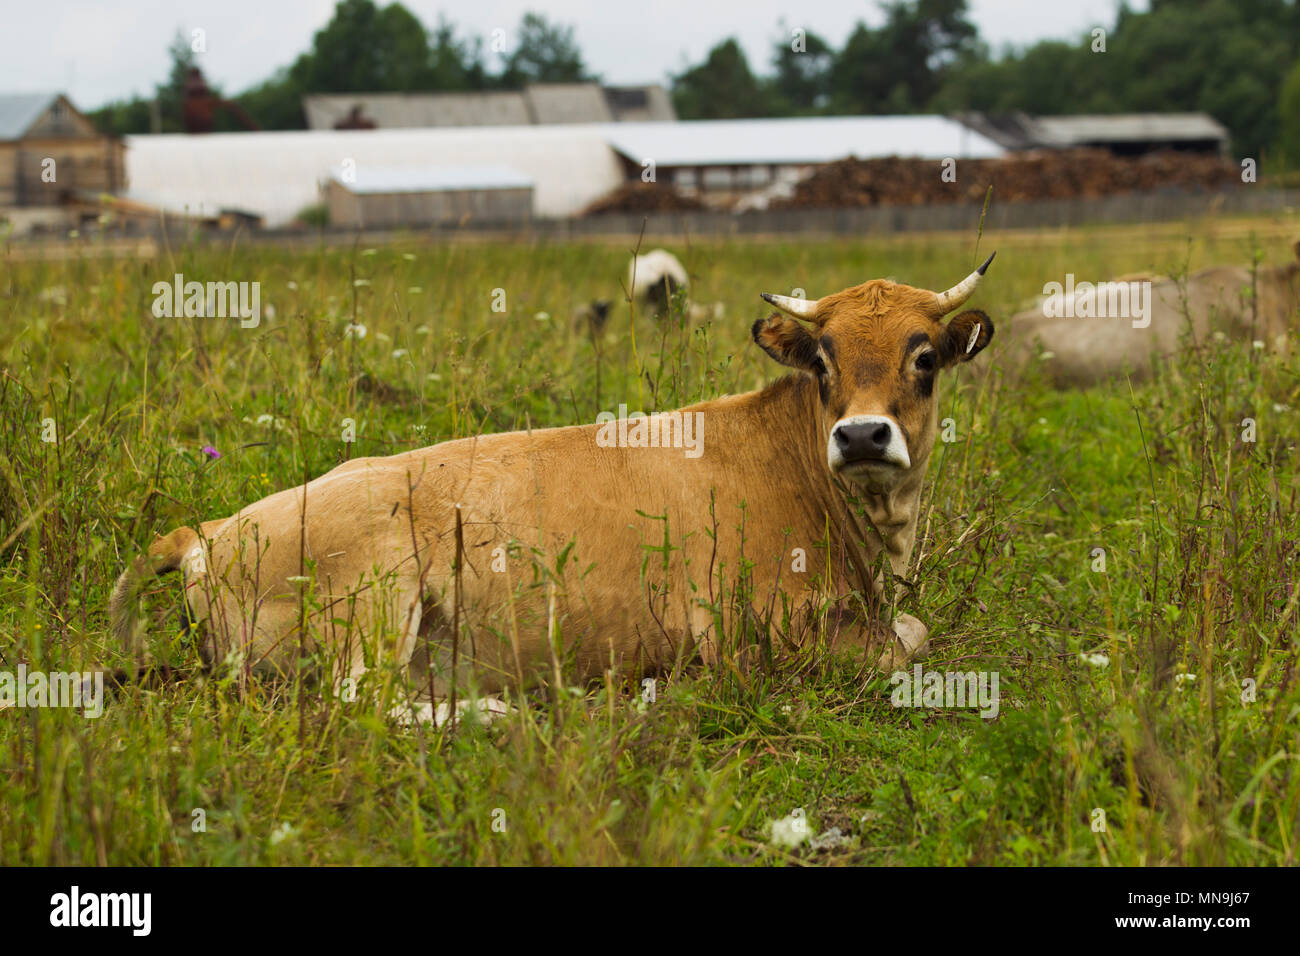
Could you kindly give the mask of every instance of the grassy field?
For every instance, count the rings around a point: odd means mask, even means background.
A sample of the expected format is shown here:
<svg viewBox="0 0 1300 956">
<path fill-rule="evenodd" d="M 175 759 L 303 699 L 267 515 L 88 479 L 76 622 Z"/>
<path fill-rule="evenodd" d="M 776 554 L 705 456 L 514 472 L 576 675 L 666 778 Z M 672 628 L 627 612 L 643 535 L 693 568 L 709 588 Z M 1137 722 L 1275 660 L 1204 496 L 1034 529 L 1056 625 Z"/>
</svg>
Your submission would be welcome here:
<svg viewBox="0 0 1300 956">
<path fill-rule="evenodd" d="M 94 721 L 62 709 L 0 711 L 0 864 L 1108 864 L 1295 864 L 1300 833 L 1300 689 L 1298 685 L 1300 363 L 1239 343 L 1215 343 L 1160 368 L 1151 383 L 1066 393 L 962 373 L 944 378 L 940 398 L 957 440 L 936 446 L 911 579 L 900 606 L 931 625 L 934 669 L 997 671 L 1002 710 L 990 721 L 967 709 L 894 709 L 887 675 L 865 680 L 829 662 L 728 662 L 660 683 L 653 704 L 627 684 L 600 684 L 530 696 L 510 719 L 456 730 L 404 729 L 385 719 L 385 703 L 346 707 L 308 683 L 255 683 L 242 691 L 221 674 L 154 691 L 130 687 Z M 486 431 L 589 422 L 620 403 L 649 411 L 761 385 L 780 371 L 748 338 L 764 291 L 824 293 L 886 274 L 919 287 L 947 288 L 977 263 L 974 234 L 860 241 L 669 241 L 694 275 L 696 300 L 725 303 L 725 316 L 700 324 L 633 321 L 620 303 L 601 342 L 572 325 L 571 309 L 594 296 L 617 297 L 630 243 L 391 245 L 289 250 L 235 243 L 164 247 L 154 260 L 70 256 L 54 262 L 4 260 L 0 292 L 0 669 L 73 670 L 126 662 L 107 634 L 106 601 L 115 576 L 159 531 L 215 516 L 326 471 L 346 455 L 340 423 L 356 420 L 355 456 L 385 454 Z M 1081 278 L 1285 259 L 1300 222 L 1296 218 L 983 236 L 979 248 L 1000 253 L 974 303 L 999 320 L 1067 271 Z M 151 286 L 172 277 L 260 281 L 264 319 L 252 330 L 233 320 L 155 319 Z M 156 588 L 153 652 L 177 665 L 195 662 L 175 613 L 180 590 L 173 578 Z M 813 840 L 773 841 L 772 822 L 801 815 Z M 1244 418 L 1256 420 L 1256 441 L 1242 441 Z M 979 361 L 998 364 L 997 340 Z M 490 310 L 499 288 L 509 311 Z"/>
</svg>

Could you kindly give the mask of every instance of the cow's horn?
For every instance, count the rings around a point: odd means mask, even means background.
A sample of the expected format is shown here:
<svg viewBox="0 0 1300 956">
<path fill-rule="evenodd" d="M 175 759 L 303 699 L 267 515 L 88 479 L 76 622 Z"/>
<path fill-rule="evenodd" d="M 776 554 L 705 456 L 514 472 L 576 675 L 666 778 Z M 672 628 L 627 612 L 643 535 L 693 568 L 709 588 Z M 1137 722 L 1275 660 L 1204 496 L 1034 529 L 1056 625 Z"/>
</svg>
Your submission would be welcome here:
<svg viewBox="0 0 1300 956">
<path fill-rule="evenodd" d="M 761 293 L 762 298 L 779 309 L 793 316 L 801 319 L 810 320 L 814 318 L 820 300 L 813 300 L 766 293 Z"/>
<path fill-rule="evenodd" d="M 956 285 L 944 292 L 936 294 L 936 309 L 937 315 L 945 315 L 954 310 L 966 302 L 974 292 L 997 252 L 993 252 L 981 266 Z"/>
</svg>

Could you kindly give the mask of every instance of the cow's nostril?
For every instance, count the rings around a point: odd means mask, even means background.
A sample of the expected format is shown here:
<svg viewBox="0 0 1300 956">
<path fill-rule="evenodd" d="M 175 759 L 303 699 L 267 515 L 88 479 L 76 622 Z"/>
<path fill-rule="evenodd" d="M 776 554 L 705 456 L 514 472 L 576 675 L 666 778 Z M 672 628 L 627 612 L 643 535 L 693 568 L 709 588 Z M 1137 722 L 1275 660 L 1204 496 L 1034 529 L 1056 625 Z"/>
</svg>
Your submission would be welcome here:
<svg viewBox="0 0 1300 956">
<path fill-rule="evenodd" d="M 873 430 L 870 436 L 871 441 L 876 447 L 883 448 L 889 444 L 891 437 L 891 430 L 888 425 L 882 423 Z"/>
<path fill-rule="evenodd" d="M 842 449 L 848 448 L 851 443 L 851 439 L 844 428 L 838 426 L 834 431 L 833 435 L 836 442 Z"/>
</svg>

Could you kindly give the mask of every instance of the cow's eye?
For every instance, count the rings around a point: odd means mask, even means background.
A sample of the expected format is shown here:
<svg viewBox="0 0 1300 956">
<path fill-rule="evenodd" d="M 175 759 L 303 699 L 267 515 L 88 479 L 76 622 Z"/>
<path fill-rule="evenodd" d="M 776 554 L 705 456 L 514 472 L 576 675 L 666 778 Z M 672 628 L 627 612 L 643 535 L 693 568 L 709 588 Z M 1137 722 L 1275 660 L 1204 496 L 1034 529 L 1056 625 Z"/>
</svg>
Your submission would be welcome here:
<svg viewBox="0 0 1300 956">
<path fill-rule="evenodd" d="M 818 378 L 823 378 L 827 377 L 828 373 L 825 363 L 819 355 L 813 359 L 812 370 Z"/>
<path fill-rule="evenodd" d="M 933 371 L 936 366 L 936 353 L 933 351 L 929 351 L 918 356 L 915 362 L 916 369 L 924 373 Z"/>
</svg>

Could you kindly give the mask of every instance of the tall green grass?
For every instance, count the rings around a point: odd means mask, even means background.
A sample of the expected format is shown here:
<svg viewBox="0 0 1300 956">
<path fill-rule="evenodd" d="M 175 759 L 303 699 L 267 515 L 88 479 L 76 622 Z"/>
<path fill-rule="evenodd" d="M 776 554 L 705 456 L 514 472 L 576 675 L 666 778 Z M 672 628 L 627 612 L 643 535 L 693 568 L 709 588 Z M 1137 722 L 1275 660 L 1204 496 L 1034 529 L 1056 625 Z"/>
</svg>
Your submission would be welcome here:
<svg viewBox="0 0 1300 956">
<path fill-rule="evenodd" d="M 824 660 L 730 659 L 710 673 L 695 665 L 659 684 L 653 703 L 622 681 L 530 693 L 508 720 L 441 731 L 402 728 L 386 718 L 385 702 L 347 708 L 308 683 L 234 683 L 220 674 L 155 690 L 131 686 L 96 721 L 54 709 L 0 710 L 0 864 L 507 863 L 1294 864 L 1300 830 L 1295 633 L 1300 630 L 1298 361 L 1235 342 L 1213 342 L 1159 368 L 1151 382 L 1059 394 L 1038 383 L 948 376 L 939 395 L 957 441 L 936 446 L 915 561 L 900 607 L 931 625 L 934 669 L 998 671 L 1002 713 L 989 722 L 966 710 L 892 708 L 888 678 Z M 919 286 L 946 288 L 974 265 L 973 236 L 854 241 L 669 242 L 692 270 L 695 300 L 726 304 L 724 318 L 659 324 L 620 305 L 600 337 L 571 321 L 572 308 L 596 296 L 617 297 L 629 249 L 619 244 L 419 244 L 292 251 L 263 246 L 175 244 L 150 261 L 84 255 L 50 262 L 5 260 L 0 284 L 0 668 L 86 669 L 125 661 L 107 634 L 106 597 L 116 575 L 159 530 L 219 516 L 353 456 L 386 454 L 486 431 L 588 422 L 621 402 L 648 411 L 755 387 L 780 373 L 748 340 L 763 291 L 823 293 L 885 274 Z M 1151 227 L 985 236 L 981 248 L 1000 250 L 977 303 L 999 321 L 1051 279 L 1190 269 L 1287 255 L 1296 219 L 1189 228 Z M 179 272 L 195 280 L 257 280 L 275 313 L 250 330 L 231 320 L 154 319 L 151 286 Z M 194 663 L 174 582 L 161 581 L 151 597 L 153 653 L 176 664 Z M 770 822 L 800 810 L 823 843 L 782 846 L 768 840 Z M 356 421 L 356 444 L 341 441 L 345 418 Z M 1256 420 L 1255 442 L 1241 441 L 1245 418 Z M 499 288 L 508 311 L 491 311 Z"/>
</svg>

